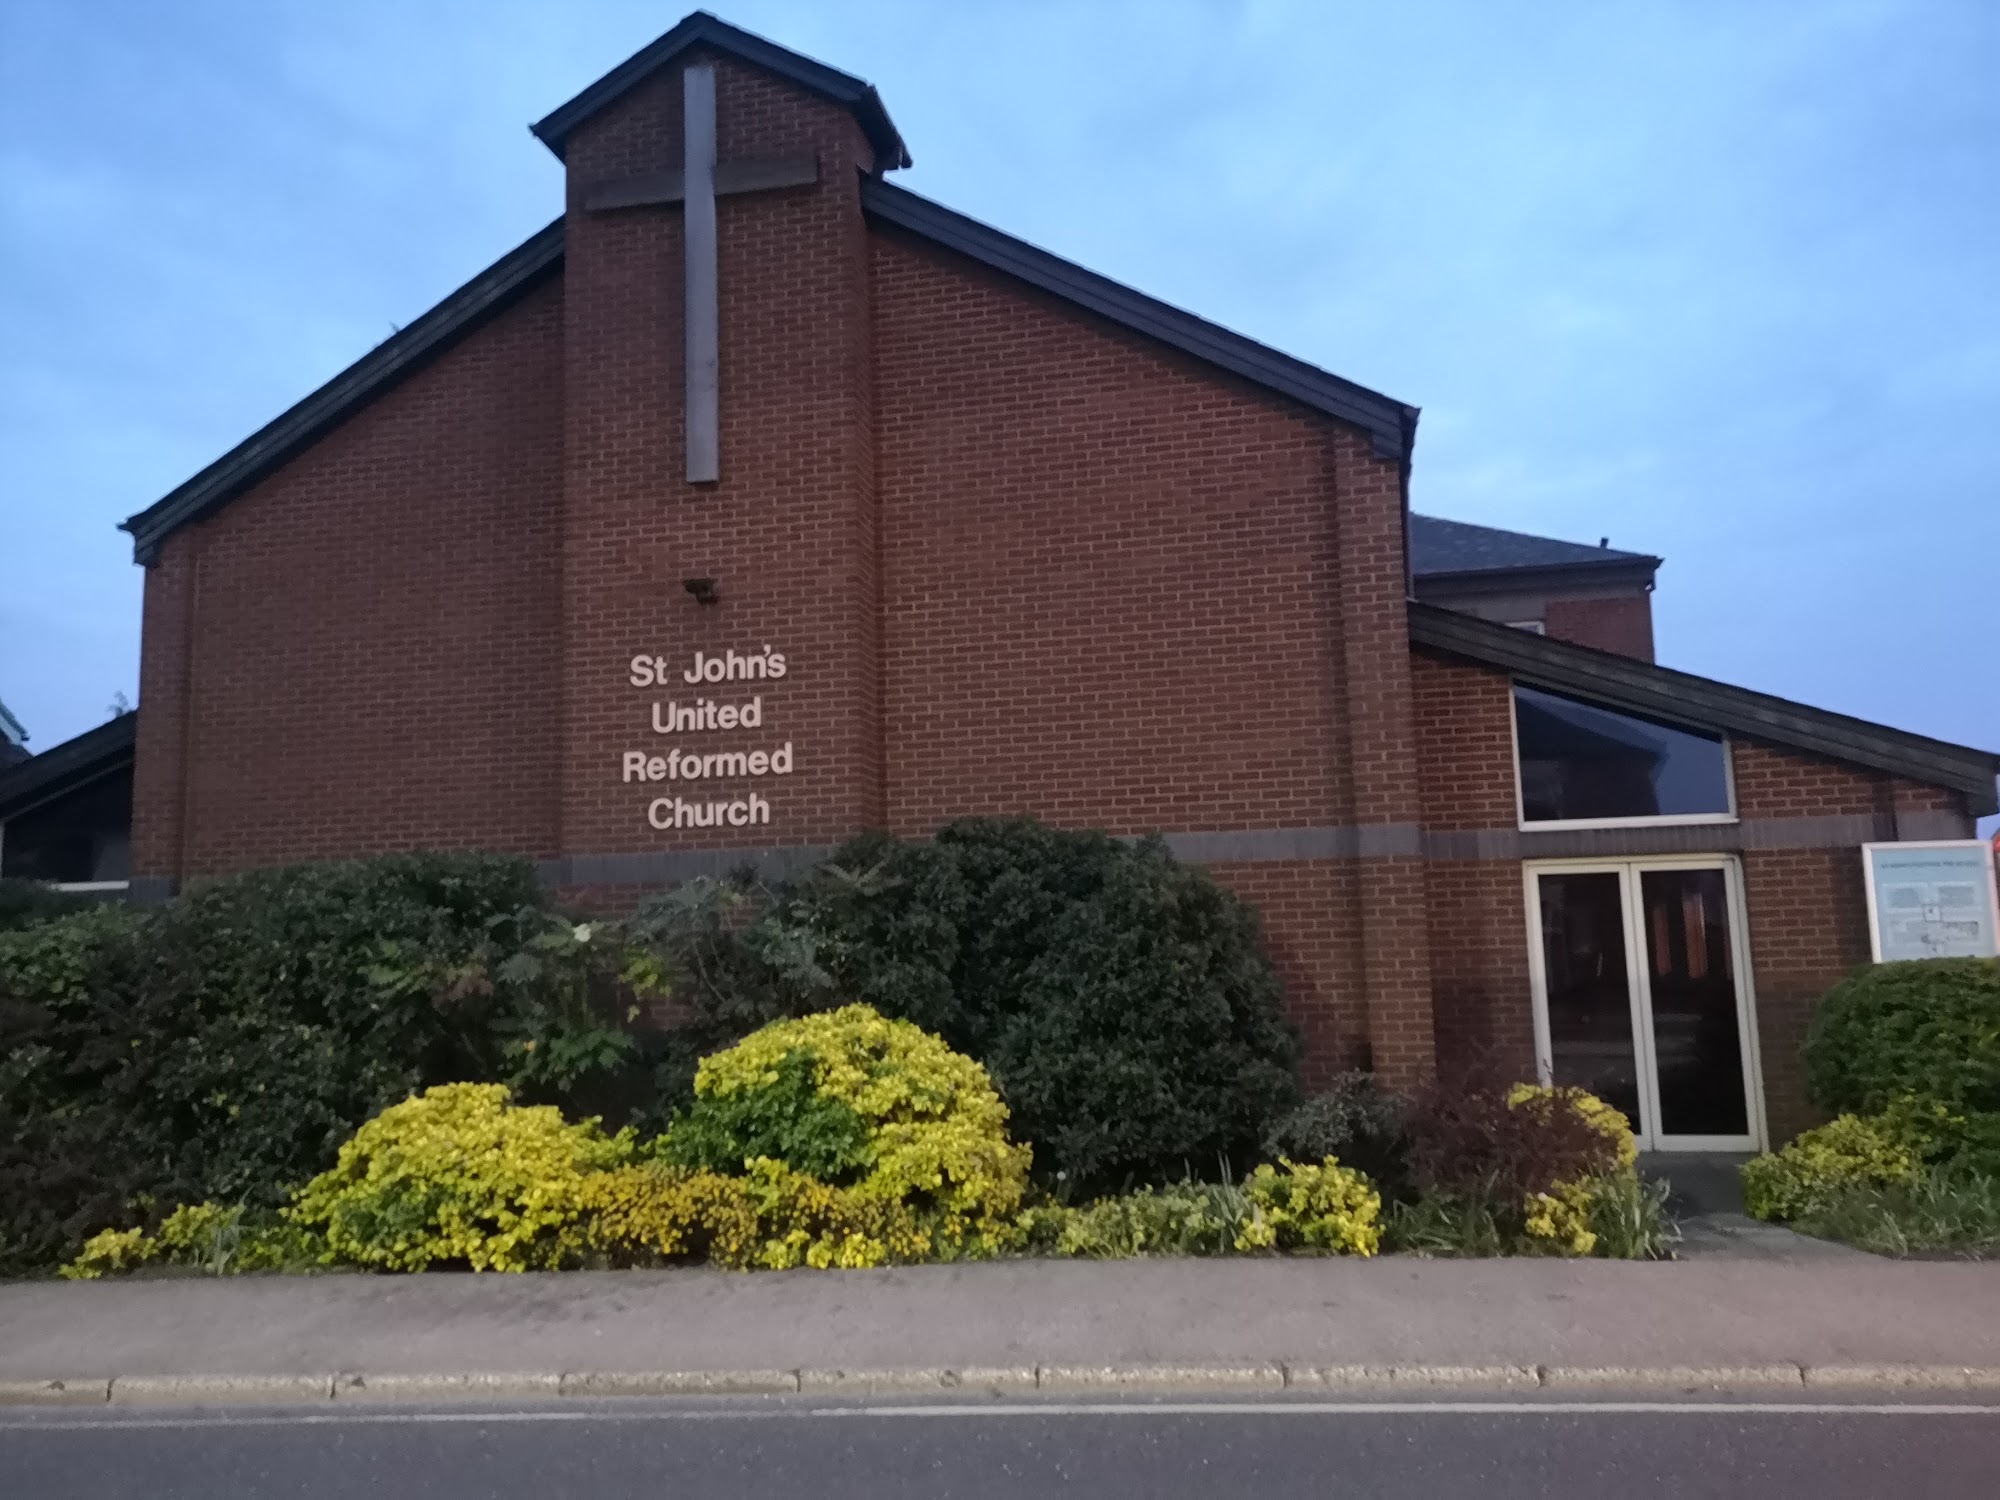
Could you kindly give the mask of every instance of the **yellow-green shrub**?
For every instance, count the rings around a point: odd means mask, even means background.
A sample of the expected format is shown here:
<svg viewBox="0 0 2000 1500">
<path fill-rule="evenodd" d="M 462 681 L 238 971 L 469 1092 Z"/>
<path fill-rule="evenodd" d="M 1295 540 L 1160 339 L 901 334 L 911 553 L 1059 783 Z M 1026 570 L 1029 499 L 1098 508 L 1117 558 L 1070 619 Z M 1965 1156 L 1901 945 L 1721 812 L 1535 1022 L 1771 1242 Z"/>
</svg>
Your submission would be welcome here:
<svg viewBox="0 0 2000 1500">
<path fill-rule="evenodd" d="M 904 1205 L 822 1183 L 768 1158 L 757 1158 L 741 1177 L 663 1165 L 621 1167 L 586 1179 L 579 1195 L 590 1247 L 617 1266 L 694 1259 L 734 1269 L 859 1268 L 924 1258 L 930 1248 L 930 1233 Z"/>
<path fill-rule="evenodd" d="M 295 1222 L 323 1232 L 331 1255 L 344 1262 L 395 1270 L 421 1270 L 438 1263 L 463 1263 L 476 1270 L 548 1269 L 575 1262 L 586 1248 L 587 1223 L 580 1209 L 582 1187 L 589 1174 L 620 1165 L 630 1157 L 630 1136 L 605 1137 L 593 1119 L 569 1125 L 554 1107 L 516 1107 L 501 1084 L 449 1084 L 430 1089 L 380 1113 L 342 1146 L 335 1166 L 305 1186 L 288 1212 Z"/>
<path fill-rule="evenodd" d="M 1020 1237 L 1030 1250 L 1066 1257 L 1110 1259 L 1150 1255 L 1223 1255 L 1234 1251 L 1237 1232 L 1250 1214 L 1242 1189 L 1224 1185 L 1186 1182 L 1100 1199 L 1079 1208 L 1048 1203 L 1025 1210 L 1018 1221 Z"/>
<path fill-rule="evenodd" d="M 1008 1112 L 981 1066 L 910 1023 L 886 1019 L 867 1006 L 856 1005 L 770 1025 L 699 1063 L 695 1085 L 697 1098 L 710 1099 L 783 1086 L 789 1061 L 802 1054 L 812 1059 L 814 1086 L 820 1094 L 851 1109 L 869 1129 L 857 1178 L 847 1190 L 856 1201 L 897 1205 L 911 1212 L 928 1232 L 930 1253 L 939 1257 L 986 1254 L 1011 1241 L 1029 1170 L 1030 1150 L 1007 1138 Z"/>
<path fill-rule="evenodd" d="M 1825 1125 L 1804 1132 L 1778 1152 L 1755 1157 L 1740 1168 L 1747 1210 L 1756 1217 L 1769 1220 L 1791 1220 L 1811 1210 L 1820 1200 L 1841 1189 L 1856 1186 L 1886 1187 L 1914 1182 L 1921 1166 L 1917 1153 L 1893 1126 L 1878 1118 L 1845 1114 Z"/>
<path fill-rule="evenodd" d="M 1380 1195 L 1367 1178 L 1329 1156 L 1319 1166 L 1288 1161 L 1259 1165 L 1242 1186 L 1250 1207 L 1250 1216 L 1236 1236 L 1238 1250 L 1273 1249 L 1303 1251 L 1311 1253 L 1373 1255 L 1380 1245 Z"/>
<path fill-rule="evenodd" d="M 219 1274 L 306 1267 L 320 1261 L 325 1247 L 304 1228 L 264 1212 L 251 1214 L 241 1205 L 202 1203 L 178 1206 L 150 1236 L 143 1229 L 105 1230 L 89 1239 L 75 1259 L 60 1268 L 58 1274 L 71 1279 L 89 1279 L 130 1271 L 150 1262 L 197 1267 Z"/>
</svg>

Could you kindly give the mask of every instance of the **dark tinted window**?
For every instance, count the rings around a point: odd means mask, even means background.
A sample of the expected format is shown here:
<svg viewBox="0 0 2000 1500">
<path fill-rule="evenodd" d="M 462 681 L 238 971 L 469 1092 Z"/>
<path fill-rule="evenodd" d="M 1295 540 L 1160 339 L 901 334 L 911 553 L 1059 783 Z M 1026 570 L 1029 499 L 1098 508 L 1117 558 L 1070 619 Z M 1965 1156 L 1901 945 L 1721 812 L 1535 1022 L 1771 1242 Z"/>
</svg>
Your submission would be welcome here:
<svg viewBox="0 0 2000 1500">
<path fill-rule="evenodd" d="M 115 881 L 129 879 L 132 772 L 129 766 L 8 819 L 0 839 L 0 876 L 68 883 Z"/>
<path fill-rule="evenodd" d="M 1526 822 L 1726 814 L 1730 811 L 1724 742 L 1720 737 L 1701 734 L 1604 707 L 1524 687 L 1516 687 L 1515 700 L 1523 815 Z"/>
</svg>

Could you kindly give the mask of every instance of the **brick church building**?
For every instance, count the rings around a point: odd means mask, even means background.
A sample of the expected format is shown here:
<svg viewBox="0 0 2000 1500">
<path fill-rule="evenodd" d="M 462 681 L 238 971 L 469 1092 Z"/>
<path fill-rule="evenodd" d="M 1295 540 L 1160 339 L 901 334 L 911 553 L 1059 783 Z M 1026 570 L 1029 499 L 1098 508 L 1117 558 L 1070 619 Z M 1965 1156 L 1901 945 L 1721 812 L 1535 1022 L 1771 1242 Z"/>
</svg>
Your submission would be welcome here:
<svg viewBox="0 0 2000 1500">
<path fill-rule="evenodd" d="M 243 867 L 421 847 L 476 847 L 528 855 L 567 896 L 607 905 L 693 874 L 796 867 L 868 827 L 917 836 L 962 815 L 1022 815 L 1129 835 L 1153 831 L 1257 905 L 1315 1076 L 1362 1063 L 1401 1083 L 1476 1049 L 1602 1091 L 1627 1108 L 1649 1147 L 1753 1148 L 1804 1123 L 1797 1052 L 1812 1001 L 1869 951 L 1859 846 L 1873 840 L 1963 838 L 1995 803 L 1996 757 L 1654 665 L 1649 593 L 1658 559 L 1409 515 L 1416 409 L 1170 307 L 894 185 L 910 156 L 873 87 L 698 13 L 537 124 L 568 174 L 562 215 L 320 390 L 126 524 L 146 571 L 140 712 L 124 726 L 135 898 Z"/>
</svg>

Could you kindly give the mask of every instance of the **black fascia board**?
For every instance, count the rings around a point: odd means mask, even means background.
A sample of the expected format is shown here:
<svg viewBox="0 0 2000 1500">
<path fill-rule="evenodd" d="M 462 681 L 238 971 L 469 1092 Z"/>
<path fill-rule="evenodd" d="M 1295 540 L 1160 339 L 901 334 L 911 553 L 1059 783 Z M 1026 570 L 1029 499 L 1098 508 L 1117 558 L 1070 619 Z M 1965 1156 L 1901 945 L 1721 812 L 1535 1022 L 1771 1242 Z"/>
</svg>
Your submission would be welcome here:
<svg viewBox="0 0 2000 1500">
<path fill-rule="evenodd" d="M 695 10 L 675 26 L 529 128 L 560 160 L 565 158 L 567 138 L 582 123 L 678 57 L 696 47 L 707 47 L 758 67 L 849 108 L 875 151 L 877 172 L 912 166 L 911 156 L 874 87 L 867 82 L 729 24 L 706 12 Z"/>
<path fill-rule="evenodd" d="M 119 528 L 133 535 L 135 561 L 149 565 L 166 535 L 217 510 L 359 409 L 443 351 L 485 319 L 520 298 L 562 263 L 565 222 L 557 219 L 301 401 L 147 509 L 125 520 Z"/>
<path fill-rule="evenodd" d="M 1732 733 L 1964 792 L 1975 818 L 2000 811 L 2000 754 L 1938 740 L 1608 652 L 1531 633 L 1414 601 L 1408 606 L 1411 644 L 1505 671 L 1524 684 L 1583 697 L 1698 730 Z"/>
<path fill-rule="evenodd" d="M 1663 559 L 1623 556 L 1604 560 L 1456 570 L 1415 570 L 1418 586 L 1433 585 L 1440 589 L 1489 586 L 1499 589 L 1535 586 L 1561 586 L 1571 584 L 1603 585 L 1616 583 L 1651 584 Z"/>
<path fill-rule="evenodd" d="M 881 221 L 941 245 L 1032 286 L 1365 431 L 1377 456 L 1408 463 L 1419 409 L 1342 378 L 1151 297 L 890 183 L 863 179 L 863 210 Z"/>
<path fill-rule="evenodd" d="M 127 711 L 99 726 L 0 772 L 0 819 L 6 819 L 132 763 L 136 737 L 136 711 Z"/>
</svg>

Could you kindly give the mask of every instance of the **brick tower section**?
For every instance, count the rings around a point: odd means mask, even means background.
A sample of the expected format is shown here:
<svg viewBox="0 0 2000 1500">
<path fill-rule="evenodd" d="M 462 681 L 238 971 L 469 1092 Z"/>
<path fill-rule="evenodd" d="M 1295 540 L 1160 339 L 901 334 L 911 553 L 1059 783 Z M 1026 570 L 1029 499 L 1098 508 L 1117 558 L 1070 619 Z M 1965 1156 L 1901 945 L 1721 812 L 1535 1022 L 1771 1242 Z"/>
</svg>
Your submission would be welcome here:
<svg viewBox="0 0 2000 1500">
<path fill-rule="evenodd" d="M 682 163 L 683 71 L 676 65 L 633 89 L 577 129 L 567 143 L 563 601 L 563 851 L 576 855 L 825 844 L 883 821 L 867 238 L 857 183 L 871 164 L 867 143 L 847 111 L 723 57 L 689 57 L 716 70 L 718 160 L 817 155 L 820 176 L 814 185 L 719 199 L 721 481 L 697 486 L 685 480 L 683 215 L 678 205 L 588 212 L 582 200 L 591 183 L 676 169 Z M 772 751 L 792 745 L 790 773 L 634 782 L 625 778 L 624 755 Z M 770 804 L 769 823 L 662 830 L 648 822 L 654 799 L 746 799 L 753 793 Z M 762 699 L 758 728 L 655 733 L 652 706 L 705 700 L 734 705 Z M 696 654 L 761 653 L 767 648 L 787 658 L 783 680 L 688 684 L 679 675 Z M 628 662 L 641 654 L 667 659 L 672 676 L 658 689 L 633 685 Z M 714 580 L 719 602 L 701 605 L 683 586 L 691 578 Z"/>
<path fill-rule="evenodd" d="M 1420 797 L 1408 628 L 1404 513 L 1398 469 L 1374 457 L 1360 437 L 1342 433 L 1336 451 L 1339 604 L 1344 718 L 1350 788 L 1350 815 L 1359 848 L 1354 893 L 1371 1067 L 1391 1087 L 1413 1088 L 1430 1079 L 1436 1060 L 1424 875 L 1420 841 Z"/>
</svg>

